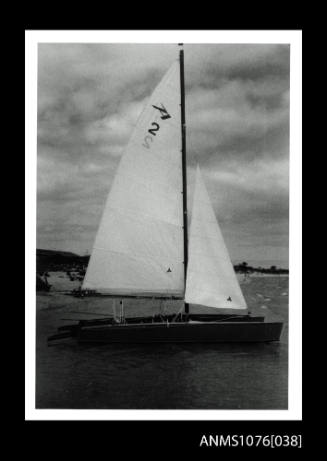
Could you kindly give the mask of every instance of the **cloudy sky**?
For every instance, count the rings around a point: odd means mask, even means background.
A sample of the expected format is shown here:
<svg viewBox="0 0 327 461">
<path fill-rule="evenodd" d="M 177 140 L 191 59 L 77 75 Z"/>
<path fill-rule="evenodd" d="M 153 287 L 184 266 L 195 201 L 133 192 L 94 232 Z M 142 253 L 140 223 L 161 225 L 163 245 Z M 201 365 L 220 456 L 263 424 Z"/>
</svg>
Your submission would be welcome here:
<svg viewBox="0 0 327 461">
<path fill-rule="evenodd" d="M 185 45 L 186 108 L 189 205 L 191 209 L 195 166 L 199 163 L 233 262 L 246 261 L 250 264 L 266 266 L 274 265 L 288 267 L 289 128 L 289 45 Z M 37 247 L 70 251 L 83 255 L 91 250 L 105 201 L 123 149 L 129 138 L 136 120 L 150 94 L 174 60 L 178 57 L 178 47 L 174 45 L 64 44 L 40 44 L 38 50 L 38 122 Z"/>
</svg>

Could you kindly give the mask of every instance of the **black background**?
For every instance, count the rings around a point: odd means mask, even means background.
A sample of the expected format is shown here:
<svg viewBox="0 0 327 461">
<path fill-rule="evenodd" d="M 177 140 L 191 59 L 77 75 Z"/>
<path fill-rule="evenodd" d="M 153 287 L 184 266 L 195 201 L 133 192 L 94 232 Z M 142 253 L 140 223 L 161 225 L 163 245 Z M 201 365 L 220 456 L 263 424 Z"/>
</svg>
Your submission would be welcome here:
<svg viewBox="0 0 327 461">
<path fill-rule="evenodd" d="M 163 456 L 173 458 L 177 455 L 186 459 L 193 455 L 198 459 L 209 452 L 218 460 L 222 449 L 227 456 L 241 449 L 260 450 L 263 456 L 269 453 L 275 460 L 281 448 L 249 448 L 199 447 L 202 435 L 237 435 L 258 434 L 263 435 L 275 434 L 284 435 L 302 434 L 303 448 L 313 449 L 317 443 L 315 431 L 316 419 L 310 418 L 304 403 L 303 421 L 25 421 L 25 403 L 23 398 L 17 412 L 11 411 L 11 420 L 23 422 L 22 431 L 24 439 L 21 455 L 25 457 L 28 453 L 33 456 L 41 455 L 43 459 L 63 459 L 69 457 L 75 460 L 81 456 L 94 460 L 121 460 L 127 453 L 136 460 L 146 454 L 155 460 Z M 220 4 L 213 9 L 209 4 L 185 7 L 176 3 L 172 6 L 174 14 L 166 21 L 165 14 L 169 13 L 168 3 L 144 3 L 142 12 L 138 11 L 138 18 L 134 13 L 139 9 L 136 3 L 131 6 L 126 3 L 121 5 L 123 12 L 118 12 L 117 5 L 109 4 L 102 6 L 96 3 L 78 4 L 69 11 L 67 5 L 57 3 L 40 5 L 34 9 L 28 3 L 21 12 L 25 13 L 24 26 L 20 31 L 31 30 L 75 30 L 153 29 L 170 29 L 255 30 L 281 30 L 304 29 L 299 21 L 300 7 L 296 13 L 292 9 L 290 17 L 274 3 L 269 10 L 262 2 L 259 6 L 244 4 L 238 11 L 240 20 L 235 17 L 235 5 L 230 5 L 234 10 L 231 16 Z M 10 422 L 8 426 L 12 441 L 12 451 L 18 449 L 20 442 L 20 436 Z M 19 336 L 22 340 L 20 351 L 24 359 L 24 321 L 21 315 L 22 323 L 21 334 L 16 330 L 15 339 Z M 19 373 L 18 383 L 24 382 L 24 370 L 15 366 L 15 371 Z M 255 23 L 254 11 L 262 11 L 263 7 L 266 13 Z M 299 453 L 296 448 L 286 448 L 291 455 Z M 18 184 L 24 187 L 24 171 Z M 194 12 L 197 20 L 190 19 L 190 10 Z M 24 396 L 24 385 L 21 390 L 14 393 Z M 76 26 L 76 17 L 85 19 Z M 16 38 L 20 41 L 22 34 L 16 34 Z M 203 17 L 212 23 L 204 24 Z M 20 285 L 20 291 L 23 296 L 24 288 Z M 22 67 L 16 75 L 21 75 Z M 21 222 L 21 216 L 15 218 Z M 17 56 L 16 64 L 20 64 Z M 19 403 L 19 399 L 15 398 L 15 402 Z"/>
</svg>

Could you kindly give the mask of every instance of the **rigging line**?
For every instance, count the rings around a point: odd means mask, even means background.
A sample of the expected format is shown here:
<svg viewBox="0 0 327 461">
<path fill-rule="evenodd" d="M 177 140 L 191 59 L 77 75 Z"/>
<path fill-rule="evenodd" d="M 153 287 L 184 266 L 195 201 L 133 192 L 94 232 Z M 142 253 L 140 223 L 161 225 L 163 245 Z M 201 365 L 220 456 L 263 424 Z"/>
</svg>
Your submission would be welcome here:
<svg viewBox="0 0 327 461">
<path fill-rule="evenodd" d="M 181 314 L 184 309 L 183 303 L 182 305 L 176 314 L 173 318 L 171 322 L 171 323 L 175 322 L 175 321 L 180 314 Z"/>
</svg>

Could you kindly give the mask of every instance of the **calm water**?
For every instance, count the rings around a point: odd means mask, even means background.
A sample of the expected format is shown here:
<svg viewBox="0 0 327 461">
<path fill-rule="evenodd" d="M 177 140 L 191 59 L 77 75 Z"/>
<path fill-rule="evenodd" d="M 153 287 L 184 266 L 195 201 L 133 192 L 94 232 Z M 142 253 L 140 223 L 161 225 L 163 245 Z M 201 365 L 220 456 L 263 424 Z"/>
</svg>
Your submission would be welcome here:
<svg viewBox="0 0 327 461">
<path fill-rule="evenodd" d="M 82 300 L 54 292 L 37 296 L 36 403 L 36 408 L 107 409 L 287 409 L 288 355 L 288 278 L 284 277 L 251 278 L 242 283 L 242 289 L 252 312 L 264 314 L 271 319 L 282 319 L 285 323 L 280 343 L 256 344 L 223 344 L 201 345 L 190 344 L 142 345 L 80 345 L 70 340 L 47 347 L 47 336 L 53 334 L 59 325 L 74 322 L 62 319 L 89 318 L 88 311 L 112 314 L 111 300 L 90 298 Z M 126 313 L 150 314 L 150 303 L 130 301 L 125 305 Z M 155 306 L 158 311 L 169 312 L 179 307 L 170 302 Z"/>
</svg>

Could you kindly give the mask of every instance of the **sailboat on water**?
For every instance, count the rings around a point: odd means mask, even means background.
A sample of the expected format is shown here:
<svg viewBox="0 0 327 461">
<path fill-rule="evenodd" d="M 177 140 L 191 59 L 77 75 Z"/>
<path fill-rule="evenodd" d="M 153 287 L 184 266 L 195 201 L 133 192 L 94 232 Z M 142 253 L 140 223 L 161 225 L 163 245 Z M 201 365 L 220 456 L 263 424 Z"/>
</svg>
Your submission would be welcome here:
<svg viewBox="0 0 327 461">
<path fill-rule="evenodd" d="M 198 165 L 197 169 L 189 238 L 188 233 L 185 102 L 184 79 L 184 51 L 180 49 L 179 58 L 166 73 L 152 94 L 139 118 L 119 164 L 103 213 L 84 280 L 79 294 L 83 296 L 92 294 L 119 298 L 122 310 L 124 298 L 184 300 L 184 311 L 171 315 L 156 315 L 144 317 L 97 318 L 92 320 L 80 320 L 77 324 L 60 327 L 59 334 L 53 335 L 49 340 L 72 336 L 84 342 L 116 342 L 135 343 L 158 342 L 256 342 L 279 340 L 283 324 L 279 322 L 267 322 L 263 316 L 253 316 L 249 313 Z M 191 313 L 189 308 L 191 304 L 218 309 L 217 314 Z M 219 309 L 244 310 L 244 314 L 234 313 L 219 313 Z"/>
</svg>

